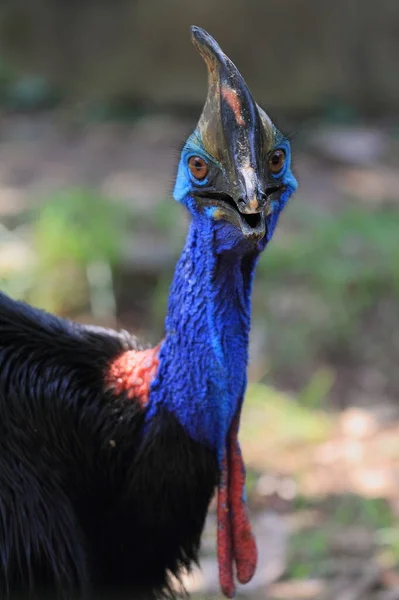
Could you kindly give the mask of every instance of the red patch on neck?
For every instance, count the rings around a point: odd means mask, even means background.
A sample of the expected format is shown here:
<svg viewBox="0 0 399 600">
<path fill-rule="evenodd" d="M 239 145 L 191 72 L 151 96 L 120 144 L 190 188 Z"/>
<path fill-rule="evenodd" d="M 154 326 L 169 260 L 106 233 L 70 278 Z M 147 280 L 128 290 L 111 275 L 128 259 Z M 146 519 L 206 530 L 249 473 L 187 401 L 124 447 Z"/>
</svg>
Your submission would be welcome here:
<svg viewBox="0 0 399 600">
<path fill-rule="evenodd" d="M 159 354 L 161 343 L 153 348 L 142 350 L 130 350 L 123 353 L 111 363 L 106 377 L 107 387 L 117 395 L 125 393 L 129 399 L 136 399 L 143 409 L 147 405 L 149 397 L 150 386 L 157 372 L 159 364 Z"/>
</svg>

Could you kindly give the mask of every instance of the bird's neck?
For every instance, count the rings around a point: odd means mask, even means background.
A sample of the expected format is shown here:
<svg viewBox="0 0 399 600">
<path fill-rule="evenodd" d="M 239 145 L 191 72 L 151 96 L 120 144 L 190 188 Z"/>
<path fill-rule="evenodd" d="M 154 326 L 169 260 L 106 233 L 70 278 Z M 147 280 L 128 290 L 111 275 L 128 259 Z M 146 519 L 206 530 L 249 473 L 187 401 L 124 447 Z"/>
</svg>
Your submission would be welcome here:
<svg viewBox="0 0 399 600">
<path fill-rule="evenodd" d="M 215 248 L 215 235 L 210 221 L 206 220 L 191 224 L 185 246 L 177 266 L 171 287 L 166 325 L 166 336 L 160 351 L 158 372 L 151 387 L 148 411 L 149 418 L 161 404 L 174 413 L 191 437 L 221 451 L 225 444 L 227 432 L 245 391 L 250 321 L 250 299 L 252 279 L 258 252 L 250 249 L 232 250 L 218 254 Z"/>
</svg>

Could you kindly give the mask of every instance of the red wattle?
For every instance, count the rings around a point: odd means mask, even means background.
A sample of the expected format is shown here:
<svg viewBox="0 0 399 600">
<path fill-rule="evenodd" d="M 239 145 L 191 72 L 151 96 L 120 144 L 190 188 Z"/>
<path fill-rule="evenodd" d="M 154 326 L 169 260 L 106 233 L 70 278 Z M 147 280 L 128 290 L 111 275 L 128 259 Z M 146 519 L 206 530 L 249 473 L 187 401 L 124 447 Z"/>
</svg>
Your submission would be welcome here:
<svg viewBox="0 0 399 600">
<path fill-rule="evenodd" d="M 243 584 L 251 580 L 255 572 L 257 564 L 257 547 L 248 516 L 245 497 L 245 468 L 238 439 L 238 432 L 240 416 L 239 411 L 232 423 L 227 442 L 227 450 L 222 462 L 221 477 L 218 492 L 218 499 L 217 518 L 218 522 L 217 543 L 220 586 L 226 598 L 232 598 L 235 593 L 233 570 L 233 562 L 235 563 L 238 581 Z"/>
<path fill-rule="evenodd" d="M 238 438 L 239 416 L 238 414 L 233 421 L 228 442 L 229 493 L 230 501 L 232 523 L 233 543 L 233 552 L 237 573 L 237 578 L 240 583 L 245 584 L 251 580 L 255 572 L 257 564 L 257 550 L 256 543 L 248 516 L 245 498 L 245 480 L 246 474 Z"/>
<path fill-rule="evenodd" d="M 222 462 L 221 476 L 218 491 L 217 520 L 217 548 L 220 586 L 224 595 L 228 598 L 233 598 L 235 594 L 235 590 L 233 574 L 233 555 L 232 538 L 231 523 L 229 511 L 229 498 L 228 463 L 225 455 Z"/>
</svg>

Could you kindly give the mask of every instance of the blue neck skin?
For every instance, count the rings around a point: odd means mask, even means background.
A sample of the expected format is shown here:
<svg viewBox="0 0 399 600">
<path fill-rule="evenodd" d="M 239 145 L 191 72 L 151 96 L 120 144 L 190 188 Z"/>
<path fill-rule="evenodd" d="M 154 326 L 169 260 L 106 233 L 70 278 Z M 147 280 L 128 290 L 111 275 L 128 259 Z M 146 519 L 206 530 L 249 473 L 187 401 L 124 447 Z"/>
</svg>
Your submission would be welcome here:
<svg viewBox="0 0 399 600">
<path fill-rule="evenodd" d="M 218 227 L 231 227 L 225 223 L 215 223 L 209 216 L 197 215 L 193 218 L 182 254 L 176 268 L 174 279 L 170 291 L 168 311 L 166 322 L 166 336 L 161 349 L 158 373 L 151 386 L 147 419 L 151 418 L 160 406 L 164 406 L 175 415 L 190 436 L 216 450 L 220 459 L 225 448 L 227 434 L 232 420 L 241 404 L 246 386 L 246 372 L 248 357 L 248 343 L 250 324 L 250 297 L 254 270 L 259 254 L 271 237 L 280 211 L 276 210 L 268 219 L 267 237 L 256 245 L 245 240 L 232 248 L 224 248 L 215 242 L 218 235 Z M 236 229 L 232 227 L 231 235 L 237 235 Z"/>
</svg>

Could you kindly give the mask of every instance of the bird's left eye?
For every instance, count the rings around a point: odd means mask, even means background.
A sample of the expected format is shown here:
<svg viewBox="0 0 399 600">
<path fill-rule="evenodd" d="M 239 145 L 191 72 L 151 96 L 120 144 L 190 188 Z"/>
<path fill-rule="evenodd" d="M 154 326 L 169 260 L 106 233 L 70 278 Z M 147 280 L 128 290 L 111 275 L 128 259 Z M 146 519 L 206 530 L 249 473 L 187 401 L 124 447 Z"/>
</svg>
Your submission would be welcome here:
<svg viewBox="0 0 399 600">
<path fill-rule="evenodd" d="M 268 160 L 268 167 L 270 172 L 274 174 L 278 174 L 282 169 L 285 163 L 286 157 L 284 150 L 280 149 L 277 149 L 270 154 Z"/>
<path fill-rule="evenodd" d="M 194 178 L 200 181 L 204 179 L 208 172 L 208 166 L 204 159 L 198 156 L 193 156 L 189 158 L 188 164 L 190 171 Z"/>
</svg>

